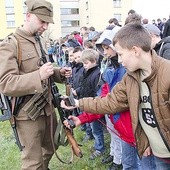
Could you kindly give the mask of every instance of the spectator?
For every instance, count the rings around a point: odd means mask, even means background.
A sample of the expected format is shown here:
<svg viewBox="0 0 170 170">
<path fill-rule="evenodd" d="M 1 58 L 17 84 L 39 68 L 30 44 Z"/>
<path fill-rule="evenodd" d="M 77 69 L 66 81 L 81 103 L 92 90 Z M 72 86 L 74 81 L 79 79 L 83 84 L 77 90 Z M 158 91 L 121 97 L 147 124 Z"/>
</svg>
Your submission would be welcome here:
<svg viewBox="0 0 170 170">
<path fill-rule="evenodd" d="M 153 25 L 157 26 L 155 19 L 153 19 L 152 22 Z"/>
<path fill-rule="evenodd" d="M 77 31 L 75 31 L 71 34 L 74 34 L 74 38 L 78 41 L 81 46 L 83 45 L 83 41 L 82 37 L 81 37 L 79 32 Z"/>
<path fill-rule="evenodd" d="M 101 76 L 100 69 L 97 64 L 97 63 L 99 56 L 98 52 L 96 50 L 90 49 L 88 49 L 83 51 L 81 56 L 81 60 L 85 69 L 85 71 L 83 75 L 83 81 L 82 81 L 80 93 L 79 98 L 88 97 L 95 97 L 99 88 L 99 80 Z M 94 145 L 92 150 L 92 154 L 90 155 L 90 159 L 93 160 L 98 157 L 102 156 L 105 150 L 104 142 L 103 125 L 97 120 L 94 121 L 90 123 L 92 129 L 92 133 L 94 137 Z M 83 113 L 82 115 L 84 115 Z"/>
<path fill-rule="evenodd" d="M 158 55 L 166 59 L 170 60 L 170 36 L 166 37 L 161 39 L 161 30 L 160 32 L 159 28 L 152 24 L 148 24 L 143 27 L 146 28 L 149 32 L 151 34 L 152 42 L 152 48 L 156 51 Z"/>
<path fill-rule="evenodd" d="M 128 15 L 132 15 L 132 14 L 136 13 L 136 11 L 132 9 L 128 11 Z"/>
<path fill-rule="evenodd" d="M 141 15 L 137 14 L 138 13 L 134 13 L 130 15 L 126 18 L 125 23 L 125 25 L 129 23 L 135 23 L 142 24 L 142 19 Z"/>
<path fill-rule="evenodd" d="M 135 24 L 128 24 L 119 30 L 112 41 L 119 56 L 119 62 L 123 64 L 127 68 L 128 72 L 123 78 L 112 90 L 106 97 L 84 98 L 76 101 L 76 106 L 87 112 L 96 113 L 113 113 L 130 109 L 131 113 L 133 131 L 135 136 L 139 156 L 153 154 L 157 170 L 164 169 L 169 169 L 170 165 L 170 129 L 170 109 L 169 105 L 170 81 L 169 77 L 170 71 L 170 61 L 158 56 L 154 50 L 151 50 L 151 38 L 148 31 L 141 25 Z M 69 109 L 70 107 L 65 106 L 63 101 L 62 103 L 62 107 Z"/>
<path fill-rule="evenodd" d="M 148 20 L 149 19 L 145 18 L 142 20 L 142 24 L 145 24 L 143 25 L 148 24 Z"/>
<path fill-rule="evenodd" d="M 169 14 L 169 19 L 167 21 L 164 26 L 163 34 L 162 38 L 169 36 L 170 36 L 170 16 Z"/>
<path fill-rule="evenodd" d="M 109 22 L 109 26 L 114 25 L 115 26 L 116 25 L 121 27 L 121 26 L 116 18 L 111 18 L 110 20 L 109 18 L 108 24 Z"/>
</svg>

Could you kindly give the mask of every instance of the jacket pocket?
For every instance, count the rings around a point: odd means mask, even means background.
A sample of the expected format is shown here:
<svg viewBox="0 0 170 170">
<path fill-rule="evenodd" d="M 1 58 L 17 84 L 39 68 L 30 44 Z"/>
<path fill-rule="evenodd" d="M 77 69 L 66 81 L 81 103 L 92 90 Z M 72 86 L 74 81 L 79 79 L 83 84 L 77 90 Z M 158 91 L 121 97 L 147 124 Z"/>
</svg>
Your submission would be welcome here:
<svg viewBox="0 0 170 170">
<path fill-rule="evenodd" d="M 21 69 L 24 73 L 28 73 L 34 71 L 38 69 L 39 57 L 37 56 L 36 55 L 35 51 L 30 51 L 26 53 L 24 53 L 22 54 L 21 65 Z"/>
</svg>

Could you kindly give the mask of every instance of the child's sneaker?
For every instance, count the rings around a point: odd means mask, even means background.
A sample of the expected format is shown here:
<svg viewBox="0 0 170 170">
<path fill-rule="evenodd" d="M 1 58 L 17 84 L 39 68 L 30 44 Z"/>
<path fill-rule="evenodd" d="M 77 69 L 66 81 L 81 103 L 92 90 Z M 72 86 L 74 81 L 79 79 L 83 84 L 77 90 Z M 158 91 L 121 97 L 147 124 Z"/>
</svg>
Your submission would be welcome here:
<svg viewBox="0 0 170 170">
<path fill-rule="evenodd" d="M 101 152 L 97 150 L 96 150 L 91 154 L 90 158 L 91 160 L 95 160 L 94 159 L 103 155 L 103 152 Z"/>
</svg>

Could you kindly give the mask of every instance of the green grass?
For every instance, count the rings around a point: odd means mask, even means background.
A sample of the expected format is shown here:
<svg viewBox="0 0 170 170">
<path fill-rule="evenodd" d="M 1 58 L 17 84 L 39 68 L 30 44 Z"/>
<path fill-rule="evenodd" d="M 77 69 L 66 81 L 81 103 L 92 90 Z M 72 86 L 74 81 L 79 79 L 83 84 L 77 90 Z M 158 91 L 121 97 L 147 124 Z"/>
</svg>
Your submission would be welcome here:
<svg viewBox="0 0 170 170">
<path fill-rule="evenodd" d="M 83 154 L 83 158 L 79 158 L 75 156 L 72 164 L 64 164 L 59 161 L 54 154 L 54 156 L 53 157 L 51 161 L 49 166 L 50 170 L 99 170 L 106 170 L 108 167 L 108 165 L 103 165 L 101 162 L 102 157 L 92 160 L 89 159 L 90 153 L 90 149 L 93 145 L 94 141 L 90 141 L 86 143 L 82 142 L 84 135 L 85 137 L 85 132 L 82 132 L 79 127 L 74 129 L 74 131 L 75 137 L 78 143 L 84 145 L 80 148 Z M 4 121 L 6 122 L 0 122 L 0 170 L 20 170 L 21 165 L 20 152 L 16 144 L 15 145 L 15 140 L 13 134 L 9 121 Z M 65 147 L 61 146 L 58 148 L 57 153 L 63 160 L 69 160 L 71 154 L 70 147 L 69 145 Z M 105 135 L 105 139 L 106 153 L 109 153 L 110 140 L 110 136 L 107 132 Z M 58 85 L 59 89 L 60 89 L 60 93 L 64 94 L 66 92 L 65 91 L 62 85 Z"/>
</svg>

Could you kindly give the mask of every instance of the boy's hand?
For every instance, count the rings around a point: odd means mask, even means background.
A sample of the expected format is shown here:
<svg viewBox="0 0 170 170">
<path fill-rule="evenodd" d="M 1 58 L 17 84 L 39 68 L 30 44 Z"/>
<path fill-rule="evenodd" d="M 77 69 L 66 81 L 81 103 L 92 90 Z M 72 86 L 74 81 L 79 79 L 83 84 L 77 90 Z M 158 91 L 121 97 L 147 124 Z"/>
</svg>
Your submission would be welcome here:
<svg viewBox="0 0 170 170">
<path fill-rule="evenodd" d="M 145 151 L 143 154 L 143 156 L 147 157 L 148 156 L 152 155 L 152 151 L 150 145 Z"/>
<path fill-rule="evenodd" d="M 69 120 L 73 121 L 73 122 L 76 127 L 80 125 L 81 125 L 80 119 L 78 117 L 70 115 L 68 118 Z M 66 127 L 70 129 L 71 128 L 68 120 L 64 120 L 64 122 L 63 122 Z"/>
<path fill-rule="evenodd" d="M 65 109 L 68 110 L 72 110 L 78 107 L 79 107 L 79 104 L 78 100 L 74 99 L 75 103 L 75 106 L 67 106 L 65 101 L 63 100 L 61 100 L 60 106 Z"/>
</svg>

